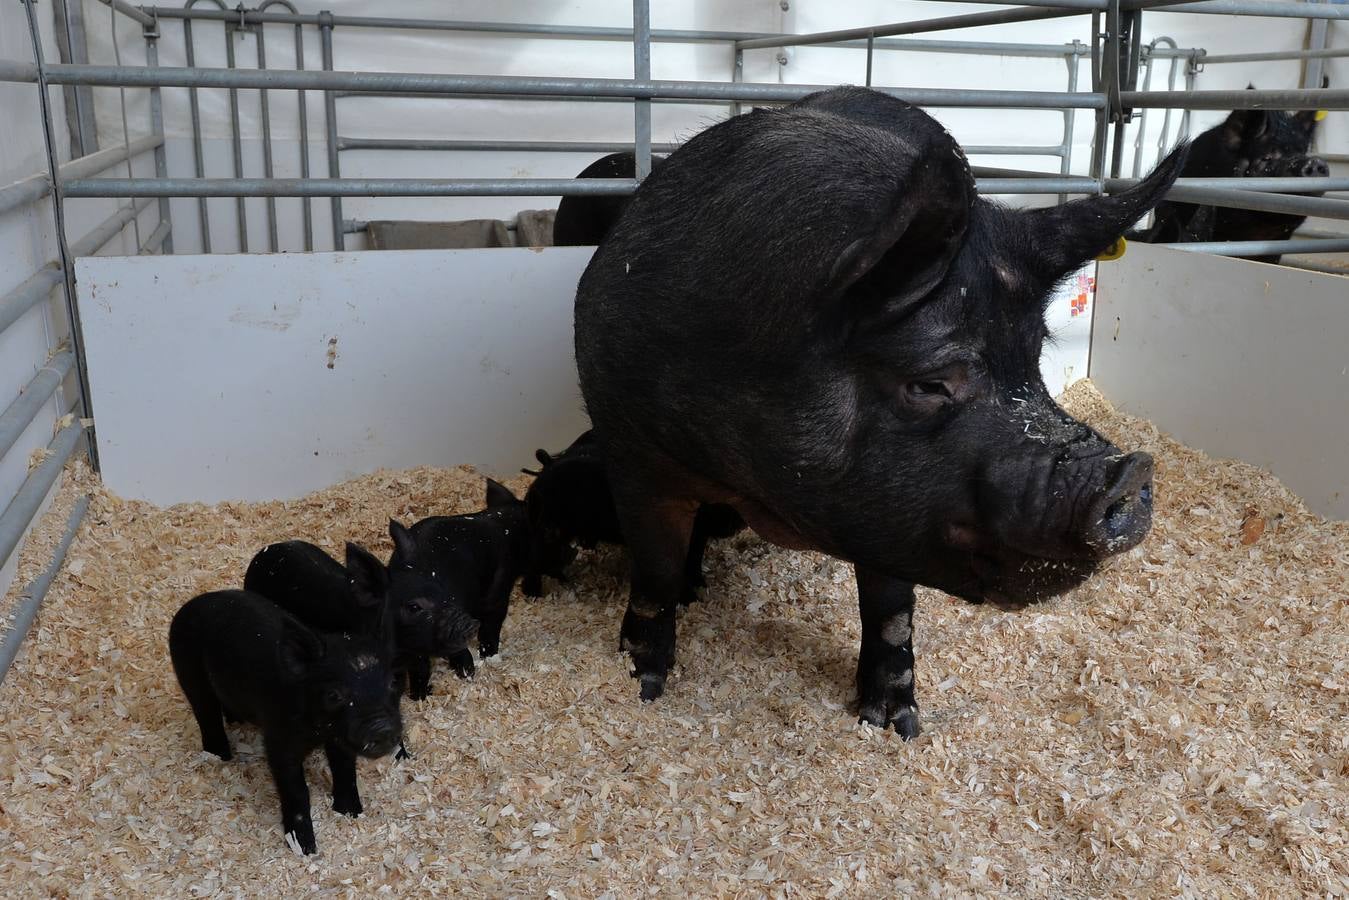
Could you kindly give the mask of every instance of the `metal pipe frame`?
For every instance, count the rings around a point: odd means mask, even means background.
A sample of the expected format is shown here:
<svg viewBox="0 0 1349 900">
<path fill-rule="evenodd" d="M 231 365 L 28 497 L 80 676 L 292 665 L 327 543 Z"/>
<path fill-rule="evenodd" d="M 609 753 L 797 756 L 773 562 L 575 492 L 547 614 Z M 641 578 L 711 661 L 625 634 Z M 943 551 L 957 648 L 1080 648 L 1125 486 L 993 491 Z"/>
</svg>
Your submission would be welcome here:
<svg viewBox="0 0 1349 900">
<path fill-rule="evenodd" d="M 1242 15 L 1256 17 L 1329 19 L 1349 18 L 1349 10 L 1328 13 L 1321 4 L 1310 2 L 1287 2 L 1283 0 L 1176 0 L 1157 2 L 1133 0 L 1120 4 L 1121 10 L 1145 9 L 1155 12 L 1218 15 Z M 1024 6 L 1049 6 L 1082 11 L 1107 9 L 1108 0 L 1017 0 Z M 959 0 L 976 4 L 1000 4 L 1007 0 Z"/>
<path fill-rule="evenodd" d="M 43 407 L 51 398 L 75 365 L 74 353 L 67 349 L 59 351 L 40 368 L 21 391 L 18 396 L 0 415 L 0 458 L 4 457 L 34 420 Z"/>
<path fill-rule="evenodd" d="M 1204 55 L 1202 61 L 1204 65 L 1272 61 L 1285 61 L 1349 57 L 1349 48 L 1330 48 L 1331 49 L 1262 52 L 1256 53 L 1215 55 L 1217 56 Z"/>
<path fill-rule="evenodd" d="M 47 446 L 48 455 L 39 465 L 32 469 L 0 517 L 0 565 L 9 560 L 33 521 L 47 495 L 59 476 L 65 464 L 73 454 L 84 431 L 83 425 L 77 420 L 59 431 Z"/>
<path fill-rule="evenodd" d="M 70 245 L 70 255 L 72 259 L 82 257 L 93 256 L 116 236 L 141 213 L 150 206 L 150 199 L 146 197 L 126 206 L 121 207 L 77 242 Z M 124 191 L 112 196 L 122 197 L 133 193 Z M 126 181 L 133 182 L 141 179 L 126 179 Z"/>
<path fill-rule="evenodd" d="M 648 82 L 651 78 L 650 15 L 649 0 L 633 0 L 633 26 L 634 80 Z M 651 153 L 651 106 L 649 100 L 635 99 L 634 104 L 634 137 L 635 177 L 640 182 L 650 173 L 652 164 Z"/>
<path fill-rule="evenodd" d="M 58 166 L 58 178 L 62 183 L 79 178 L 86 178 L 106 170 L 130 157 L 134 157 L 150 150 L 162 148 L 164 139 L 158 134 L 131 141 L 130 145 L 116 145 L 67 162 Z M 0 188 L 0 215 L 49 195 L 52 183 L 46 173 L 38 173 Z"/>
<path fill-rule="evenodd" d="M 450 95 L 599 97 L 726 102 L 732 100 L 790 102 L 833 85 L 809 85 L 514 76 L 474 76 L 450 74 L 230 69 L 209 68 L 88 66 L 57 64 L 46 67 L 48 83 L 138 87 L 204 87 L 242 89 L 277 88 L 326 91 L 395 92 L 400 95 L 446 94 Z M 1120 100 L 1125 107 L 1196 109 L 1349 109 L 1349 89 L 1198 90 L 1179 97 L 1167 92 L 1121 91 Z M 1046 109 L 1104 109 L 1105 95 L 1092 93 L 878 87 L 882 91 L 921 106 Z M 0 81 L 31 82 L 36 78 L 35 66 L 0 59 Z"/>
<path fill-rule="evenodd" d="M 634 146 L 632 142 L 574 141 L 527 141 L 355 138 L 338 136 L 339 150 L 452 151 L 535 152 L 590 153 L 604 154 L 632 150 Z M 1063 146 L 969 145 L 962 148 L 967 155 L 1061 156 L 1063 152 Z M 652 143 L 652 152 L 669 154 L 679 147 L 679 143 Z"/>
<path fill-rule="evenodd" d="M 12 626 L 0 643 L 0 683 L 5 678 L 25 639 L 30 630 L 47 592 L 62 568 L 66 554 L 88 510 L 90 498 L 87 494 L 77 501 L 67 521 L 67 526 L 50 562 L 43 572 L 20 593 L 16 602 Z"/>
<path fill-rule="evenodd" d="M 340 179 L 339 149 L 337 140 L 338 128 L 337 122 L 336 97 L 331 87 L 324 90 L 326 142 L 329 180 Z M 332 35 L 334 18 L 330 12 L 319 13 L 318 22 L 320 30 L 323 74 L 331 77 L 334 68 Z M 331 195 L 331 229 L 334 250 L 341 251 L 345 249 L 342 203 L 339 196 Z"/>
<path fill-rule="evenodd" d="M 1332 198 L 1296 196 L 1249 191 L 1179 186 L 1172 189 L 1166 197 L 1175 201 L 1269 212 L 1344 220 L 1349 220 L 1349 200 Z"/>
<path fill-rule="evenodd" d="M 150 88 L 149 99 L 151 127 L 157 142 L 154 152 L 154 159 L 156 178 L 168 178 L 167 157 L 164 134 L 161 88 Z M 169 198 L 162 198 L 159 203 L 160 228 L 166 229 L 165 238 L 159 242 L 166 254 L 172 254 L 171 209 Z M 144 33 L 147 63 L 151 67 L 158 67 L 158 23 L 152 28 L 147 26 Z"/>
<path fill-rule="evenodd" d="M 132 5 L 124 0 L 98 0 L 103 4 L 111 7 L 120 13 L 135 21 L 147 29 L 155 26 L 155 17 Z"/>
<path fill-rule="evenodd" d="M 401 197 L 488 196 L 571 196 L 628 195 L 639 185 L 635 179 L 538 179 L 522 178 L 440 179 L 387 178 L 371 179 L 196 179 L 192 178 L 140 179 L 101 178 L 71 182 L 66 189 L 67 197 L 76 198 L 133 196 L 142 198 L 175 197 Z M 976 180 L 976 184 L 983 193 L 1076 193 L 1093 194 L 1101 192 L 1101 182 L 1090 178 L 1047 177 L 1013 177 Z M 118 214 L 130 221 L 128 206 Z"/>
<path fill-rule="evenodd" d="M 64 282 L 64 271 L 59 263 L 51 263 L 4 295 L 0 295 L 0 332 L 5 331 L 33 307 L 47 298 L 52 290 Z"/>
<path fill-rule="evenodd" d="M 1189 252 L 1197 252 L 1231 256 L 1248 257 L 1282 254 L 1349 252 L 1349 238 L 1334 239 L 1300 239 L 1257 241 L 1223 241 L 1180 243 L 1167 243 L 1156 245 Z M 1340 274 L 1349 275 L 1349 270 L 1339 270 Z"/>
</svg>

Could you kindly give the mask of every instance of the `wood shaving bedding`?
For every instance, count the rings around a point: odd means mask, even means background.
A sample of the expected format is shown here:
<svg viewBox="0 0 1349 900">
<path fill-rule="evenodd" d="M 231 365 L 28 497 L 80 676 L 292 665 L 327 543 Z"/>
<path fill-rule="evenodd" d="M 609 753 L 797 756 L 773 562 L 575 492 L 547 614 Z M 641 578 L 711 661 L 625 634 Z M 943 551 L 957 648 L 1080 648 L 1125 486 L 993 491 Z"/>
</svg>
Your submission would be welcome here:
<svg viewBox="0 0 1349 900">
<path fill-rule="evenodd" d="M 0 696 L 0 875 L 7 896 L 216 896 L 422 894 L 574 897 L 950 894 L 1275 896 L 1349 893 L 1349 525 L 1315 517 L 1272 476 L 1242 463 L 1214 460 L 1165 438 L 1150 423 L 1114 413 L 1088 383 L 1078 383 L 1065 404 L 1127 449 L 1146 449 L 1157 458 L 1157 514 L 1152 535 L 1069 596 L 1018 614 L 972 607 L 933 591 L 920 591 L 915 637 L 924 734 L 913 743 L 856 723 L 852 687 L 859 632 L 850 567 L 822 555 L 778 550 L 747 534 L 708 548 L 708 598 L 680 615 L 678 666 L 661 701 L 644 707 L 617 647 L 627 571 L 622 550 L 581 553 L 571 582 L 532 602 L 517 594 L 503 634 L 503 652 L 463 683 L 439 664 L 429 701 L 404 704 L 412 760 L 359 763 L 365 814 L 355 821 L 333 814 L 321 752 L 308 765 L 320 855 L 301 859 L 281 840 L 278 803 L 254 728 L 230 727 L 237 758 L 227 764 L 201 752 L 198 731 L 169 667 L 165 638 L 170 615 L 194 593 L 239 584 L 250 555 L 272 540 L 303 536 L 336 553 L 348 537 L 387 555 L 386 521 L 480 508 L 484 482 L 469 469 L 379 472 L 292 502 L 155 507 L 114 497 L 77 465 L 22 564 L 17 586 L 41 568 L 73 497 L 92 491 L 91 513 Z"/>
</svg>

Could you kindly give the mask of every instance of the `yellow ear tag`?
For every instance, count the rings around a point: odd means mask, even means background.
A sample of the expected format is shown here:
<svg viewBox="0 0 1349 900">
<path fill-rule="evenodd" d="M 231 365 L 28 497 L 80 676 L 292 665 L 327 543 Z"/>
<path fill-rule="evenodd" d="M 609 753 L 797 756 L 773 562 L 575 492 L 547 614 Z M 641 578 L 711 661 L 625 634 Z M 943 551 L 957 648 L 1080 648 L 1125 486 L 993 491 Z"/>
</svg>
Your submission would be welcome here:
<svg viewBox="0 0 1349 900">
<path fill-rule="evenodd" d="M 1314 121 L 1319 122 L 1325 120 L 1328 115 L 1328 110 L 1317 110 L 1314 117 Z"/>
<path fill-rule="evenodd" d="M 1127 242 L 1123 237 L 1120 237 L 1108 248 L 1095 258 L 1099 261 L 1111 261 L 1119 259 L 1125 254 Z"/>
</svg>

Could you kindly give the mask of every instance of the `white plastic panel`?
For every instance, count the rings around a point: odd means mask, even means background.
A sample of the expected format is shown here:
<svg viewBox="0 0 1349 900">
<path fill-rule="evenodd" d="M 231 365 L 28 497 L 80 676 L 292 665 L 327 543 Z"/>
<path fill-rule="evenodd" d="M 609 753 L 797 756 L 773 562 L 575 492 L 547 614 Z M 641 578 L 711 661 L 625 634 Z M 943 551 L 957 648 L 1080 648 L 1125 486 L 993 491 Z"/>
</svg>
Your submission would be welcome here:
<svg viewBox="0 0 1349 900">
<path fill-rule="evenodd" d="M 1106 397 L 1124 411 L 1146 417 L 1182 442 L 1217 456 L 1238 458 L 1273 471 L 1316 512 L 1339 519 L 1349 518 L 1349 277 L 1317 273 L 1247 261 L 1131 244 L 1122 260 L 1100 265 L 1090 376 Z"/>
<path fill-rule="evenodd" d="M 585 247 L 542 250 L 517 249 L 83 259 L 77 266 L 104 481 L 117 493 L 162 504 L 290 498 L 381 467 L 472 464 L 490 473 L 509 474 L 528 464 L 536 447 L 560 448 L 585 429 L 571 347 L 574 286 L 592 251 Z"/>
</svg>

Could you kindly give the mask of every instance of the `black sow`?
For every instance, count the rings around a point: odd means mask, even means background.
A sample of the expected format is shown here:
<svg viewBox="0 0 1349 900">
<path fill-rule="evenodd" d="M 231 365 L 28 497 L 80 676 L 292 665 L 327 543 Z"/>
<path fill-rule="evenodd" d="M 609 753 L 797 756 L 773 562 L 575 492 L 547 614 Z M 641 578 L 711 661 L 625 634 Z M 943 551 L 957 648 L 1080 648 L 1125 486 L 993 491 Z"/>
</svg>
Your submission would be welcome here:
<svg viewBox="0 0 1349 900">
<path fill-rule="evenodd" d="M 934 119 L 896 98 L 857 87 L 815 93 L 780 110 L 757 110 L 713 126 L 688 141 L 651 173 L 595 254 L 580 281 L 575 310 L 575 347 L 582 390 L 633 565 L 631 595 L 620 633 L 647 701 L 661 695 L 675 652 L 675 620 L 695 517 L 702 503 L 729 504 L 761 536 L 785 546 L 822 551 L 855 564 L 862 624 L 857 686 L 862 720 L 912 736 L 919 730 L 913 686 L 912 621 L 915 582 L 968 599 L 1013 608 L 1064 592 L 1083 581 L 1104 559 L 1139 544 L 1151 525 L 1152 459 L 1123 451 L 1055 405 L 1039 374 L 1046 298 L 1058 281 L 1109 246 L 1166 192 L 1185 160 L 1182 148 L 1132 190 L 1044 209 L 1012 210 L 978 197 L 962 150 Z"/>
</svg>

